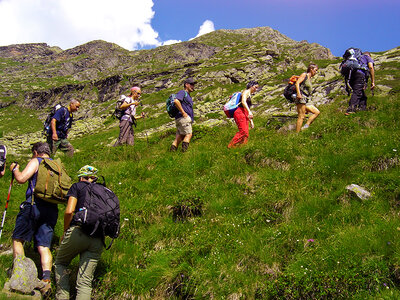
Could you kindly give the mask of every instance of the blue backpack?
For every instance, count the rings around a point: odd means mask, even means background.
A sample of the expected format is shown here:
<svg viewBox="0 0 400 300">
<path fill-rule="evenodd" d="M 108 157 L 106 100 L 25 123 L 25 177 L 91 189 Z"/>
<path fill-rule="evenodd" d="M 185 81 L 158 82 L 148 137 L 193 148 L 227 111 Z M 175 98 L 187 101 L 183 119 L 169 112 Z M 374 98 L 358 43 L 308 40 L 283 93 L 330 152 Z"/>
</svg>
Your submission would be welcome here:
<svg viewBox="0 0 400 300">
<path fill-rule="evenodd" d="M 364 63 L 362 62 L 361 57 L 363 56 L 362 51 L 358 48 L 350 47 L 352 48 L 347 49 L 343 55 L 343 60 L 340 66 L 340 71 L 343 76 L 347 79 L 349 80 L 351 77 L 352 72 L 356 70 L 363 70 L 366 75 L 368 75 L 368 66 Z"/>
<path fill-rule="evenodd" d="M 224 105 L 223 109 L 225 113 L 228 118 L 233 118 L 234 113 L 241 103 L 241 99 L 242 93 L 240 92 L 236 92 L 230 96 L 228 102 Z"/>
</svg>

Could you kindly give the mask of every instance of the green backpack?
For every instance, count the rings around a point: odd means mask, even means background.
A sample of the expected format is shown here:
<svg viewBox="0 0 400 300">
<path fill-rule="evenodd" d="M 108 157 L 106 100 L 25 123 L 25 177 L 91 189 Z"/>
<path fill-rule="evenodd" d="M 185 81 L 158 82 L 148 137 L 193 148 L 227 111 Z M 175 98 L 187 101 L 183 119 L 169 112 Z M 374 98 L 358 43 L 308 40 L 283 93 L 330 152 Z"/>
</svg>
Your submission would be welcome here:
<svg viewBox="0 0 400 300">
<path fill-rule="evenodd" d="M 52 160 L 48 158 L 44 158 L 40 164 L 38 169 L 36 185 L 34 188 L 34 196 L 48 202 L 59 204 L 66 204 L 68 200 L 66 196 L 68 191 L 72 184 L 71 179 L 66 172 L 64 167 L 60 159 Z"/>
</svg>

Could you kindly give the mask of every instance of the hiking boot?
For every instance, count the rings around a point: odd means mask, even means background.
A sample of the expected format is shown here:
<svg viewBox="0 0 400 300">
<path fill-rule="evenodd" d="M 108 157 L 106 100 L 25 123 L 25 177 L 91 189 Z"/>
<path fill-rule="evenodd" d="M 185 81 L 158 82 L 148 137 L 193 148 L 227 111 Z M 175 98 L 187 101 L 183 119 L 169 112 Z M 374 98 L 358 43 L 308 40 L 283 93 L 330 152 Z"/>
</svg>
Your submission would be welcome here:
<svg viewBox="0 0 400 300">
<path fill-rule="evenodd" d="M 186 152 L 188 149 L 189 145 L 190 144 L 186 142 L 182 142 L 182 152 Z"/>
<path fill-rule="evenodd" d="M 5 168 L 6 156 L 7 152 L 6 147 L 5 145 L 0 145 L 0 172 L 2 172 Z"/>
<path fill-rule="evenodd" d="M 47 279 L 42 279 L 40 284 L 41 284 L 42 287 L 39 289 L 41 293 L 43 299 L 50 299 L 51 291 L 51 280 Z"/>
<path fill-rule="evenodd" d="M 310 125 L 306 124 L 301 128 L 301 130 L 305 130 L 306 129 L 310 127 L 308 126 Z"/>
<path fill-rule="evenodd" d="M 169 150 L 171 151 L 169 152 L 174 152 L 178 149 L 177 148 L 176 146 L 172 144 L 173 145 L 171 145 Z"/>
</svg>

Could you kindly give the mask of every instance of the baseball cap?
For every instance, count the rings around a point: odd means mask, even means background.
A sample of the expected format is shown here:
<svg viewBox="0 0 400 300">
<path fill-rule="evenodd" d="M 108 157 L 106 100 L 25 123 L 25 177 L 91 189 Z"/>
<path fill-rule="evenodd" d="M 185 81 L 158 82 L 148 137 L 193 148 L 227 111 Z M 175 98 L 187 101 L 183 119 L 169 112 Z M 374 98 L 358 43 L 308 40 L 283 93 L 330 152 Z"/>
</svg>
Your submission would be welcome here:
<svg viewBox="0 0 400 300">
<path fill-rule="evenodd" d="M 187 78 L 184 82 L 186 84 L 187 83 L 192 84 L 196 84 L 197 82 L 191 77 Z"/>
</svg>

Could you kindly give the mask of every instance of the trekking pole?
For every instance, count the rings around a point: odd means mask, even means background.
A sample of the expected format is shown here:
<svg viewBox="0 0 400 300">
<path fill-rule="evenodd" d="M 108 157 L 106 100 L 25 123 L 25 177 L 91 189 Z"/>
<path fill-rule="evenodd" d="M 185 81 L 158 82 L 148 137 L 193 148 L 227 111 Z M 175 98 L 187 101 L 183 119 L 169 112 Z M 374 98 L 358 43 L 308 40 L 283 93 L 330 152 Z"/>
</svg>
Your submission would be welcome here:
<svg viewBox="0 0 400 300">
<path fill-rule="evenodd" d="M 6 214 L 8 207 L 10 197 L 12 186 L 14 179 L 14 175 L 12 171 L 12 176 L 8 192 L 7 200 L 6 201 L 5 210 L 4 210 L 1 224 L 0 233 L 0 240 L 1 238 L 1 237 L 4 225 Z"/>
</svg>

